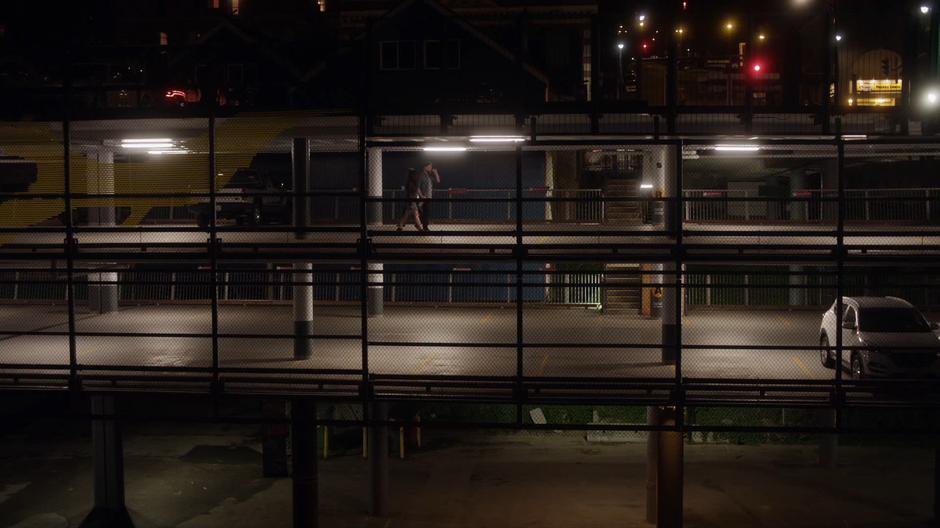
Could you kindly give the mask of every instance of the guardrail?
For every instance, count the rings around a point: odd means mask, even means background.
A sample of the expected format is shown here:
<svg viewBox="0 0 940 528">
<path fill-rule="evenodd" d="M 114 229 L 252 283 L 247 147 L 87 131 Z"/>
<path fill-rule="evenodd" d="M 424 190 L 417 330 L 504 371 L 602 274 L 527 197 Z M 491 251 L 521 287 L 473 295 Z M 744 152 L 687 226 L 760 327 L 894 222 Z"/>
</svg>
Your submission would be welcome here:
<svg viewBox="0 0 940 528">
<path fill-rule="evenodd" d="M 685 198 L 684 213 L 685 220 L 691 222 L 720 222 L 739 223 L 762 222 L 835 223 L 838 218 L 838 191 L 825 189 L 805 189 L 793 190 L 785 196 L 765 196 L 754 190 L 692 189 L 683 192 Z M 877 222 L 927 224 L 940 221 L 940 188 L 914 188 L 910 189 L 845 189 L 845 222 Z"/>
<path fill-rule="evenodd" d="M 440 304 L 512 304 L 516 300 L 515 275 L 513 271 L 480 272 L 465 268 L 456 268 L 440 273 L 426 273 L 410 271 L 388 271 L 383 274 L 384 298 L 387 303 Z M 120 301 L 129 304 L 177 302 L 210 302 L 212 293 L 211 278 L 203 271 L 117 271 L 117 281 Z M 246 271 L 219 272 L 219 300 L 224 302 L 261 301 L 277 303 L 292 301 L 294 275 L 289 271 Z M 599 307 L 602 303 L 603 273 L 558 273 L 547 277 L 544 288 L 526 287 L 524 295 L 524 302 L 538 304 Z M 56 273 L 41 271 L 0 273 L 0 301 L 55 303 L 66 302 L 66 284 Z M 352 267 L 347 271 L 313 271 L 313 300 L 319 303 L 351 303 L 360 301 L 359 268 Z M 76 300 L 85 301 L 88 295 L 86 276 L 75 282 Z"/>
</svg>

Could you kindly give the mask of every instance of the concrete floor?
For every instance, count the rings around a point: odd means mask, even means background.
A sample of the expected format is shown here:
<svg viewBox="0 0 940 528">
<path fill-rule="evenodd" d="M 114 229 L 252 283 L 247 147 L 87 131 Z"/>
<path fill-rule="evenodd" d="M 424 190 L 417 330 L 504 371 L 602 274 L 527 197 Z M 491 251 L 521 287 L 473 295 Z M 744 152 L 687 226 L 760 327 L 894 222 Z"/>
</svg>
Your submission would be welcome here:
<svg viewBox="0 0 940 528">
<path fill-rule="evenodd" d="M 540 433 L 463 433 L 459 436 L 425 432 L 425 448 L 410 450 L 405 460 L 391 459 L 391 513 L 386 519 L 365 516 L 368 465 L 355 448 L 320 462 L 321 525 L 325 527 L 404 528 L 645 527 L 645 445 L 638 434 L 634 443 L 594 443 L 577 434 Z M 909 528 L 926 526 L 932 511 L 932 452 L 915 448 L 841 447 L 839 467 L 830 470 L 816 467 L 814 446 L 692 444 L 686 446 L 685 519 L 688 528 L 747 527 L 876 527 Z M 261 478 L 259 448 L 250 426 L 228 426 L 136 424 L 126 436 L 127 503 L 138 528 L 179 526 L 189 528 L 290 527 L 290 480 Z M 32 430 L 0 436 L 0 526 L 43 528 L 77 526 L 92 505 L 90 441 L 61 425 L 48 423 Z"/>
<path fill-rule="evenodd" d="M 385 315 L 369 319 L 369 369 L 374 373 L 436 375 L 491 375 L 510 376 L 515 374 L 515 310 L 511 308 L 442 308 L 387 305 Z M 690 346 L 712 346 L 716 348 L 684 350 L 683 376 L 695 378 L 723 378 L 828 379 L 835 373 L 822 367 L 816 350 L 793 350 L 786 347 L 811 347 L 817 344 L 820 315 L 810 311 L 694 311 L 683 319 L 683 343 Z M 660 364 L 661 322 L 625 314 L 605 314 L 581 308 L 527 308 L 522 319 L 525 340 L 524 371 L 527 376 L 674 377 L 674 367 Z M 340 339 L 314 339 L 314 356 L 308 360 L 292 360 L 292 312 L 289 306 L 221 306 L 218 330 L 231 336 L 220 339 L 220 363 L 224 367 L 361 369 L 360 310 L 352 306 L 324 306 L 315 308 L 314 332 Z M 83 365 L 119 365 L 161 367 L 207 366 L 211 364 L 211 339 L 198 337 L 81 336 L 77 338 L 78 362 Z M 77 332 L 208 334 L 212 325 L 208 305 L 123 307 L 119 312 L 102 315 L 78 313 Z M 0 363 L 68 364 L 68 338 L 56 335 L 16 336 L 0 336 Z M 30 329 L 46 332 L 67 332 L 65 308 L 60 306 L 0 305 L 0 331 Z M 752 345 L 781 347 L 768 350 L 722 348 Z M 494 343 L 502 346 L 469 346 L 473 344 Z M 579 344 L 601 345 L 595 348 L 583 348 Z"/>
</svg>

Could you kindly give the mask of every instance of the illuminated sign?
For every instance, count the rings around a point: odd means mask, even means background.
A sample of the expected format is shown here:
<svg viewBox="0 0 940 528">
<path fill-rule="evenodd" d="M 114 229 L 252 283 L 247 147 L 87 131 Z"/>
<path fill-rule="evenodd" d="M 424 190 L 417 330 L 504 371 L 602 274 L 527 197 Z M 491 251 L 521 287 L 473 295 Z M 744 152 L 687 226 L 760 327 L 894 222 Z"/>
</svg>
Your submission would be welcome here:
<svg viewBox="0 0 940 528">
<path fill-rule="evenodd" d="M 869 98 L 863 97 L 859 97 L 855 99 L 855 106 L 876 107 L 892 107 L 896 106 L 896 99 L 892 97 L 875 97 Z"/>
<path fill-rule="evenodd" d="M 870 79 L 866 80 L 856 80 L 856 92 L 862 93 L 881 92 L 893 92 L 900 93 L 902 90 L 902 80 L 896 79 Z"/>
</svg>

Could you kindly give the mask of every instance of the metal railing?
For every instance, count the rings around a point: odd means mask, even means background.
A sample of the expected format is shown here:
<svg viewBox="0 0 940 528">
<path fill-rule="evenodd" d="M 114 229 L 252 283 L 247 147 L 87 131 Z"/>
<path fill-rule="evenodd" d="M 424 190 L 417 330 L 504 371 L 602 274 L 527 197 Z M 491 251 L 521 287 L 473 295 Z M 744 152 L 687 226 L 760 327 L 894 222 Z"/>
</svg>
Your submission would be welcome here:
<svg viewBox="0 0 940 528">
<path fill-rule="evenodd" d="M 498 272 L 480 271 L 467 268 L 455 268 L 437 273 L 425 273 L 409 271 L 383 273 L 384 299 L 387 303 L 436 305 L 445 304 L 510 304 L 515 302 L 514 272 Z M 142 271 L 128 270 L 117 272 L 116 282 L 122 304 L 140 304 L 210 302 L 212 278 L 200 271 Z M 289 271 L 264 271 L 245 270 L 219 272 L 219 301 L 236 303 L 243 302 L 289 303 L 293 298 L 294 275 Z M 547 277 L 543 288 L 527 288 L 523 298 L 526 303 L 553 305 L 599 307 L 602 303 L 603 273 L 558 273 Z M 17 272 L 0 273 L 0 301 L 28 303 L 63 303 L 67 300 L 65 282 L 53 272 Z M 356 303 L 361 298 L 357 283 L 359 268 L 351 268 L 347 271 L 313 271 L 313 301 L 319 303 Z M 76 280 L 76 300 L 87 301 L 89 275 Z"/>
<path fill-rule="evenodd" d="M 685 198 L 684 219 L 689 222 L 730 223 L 773 222 L 804 223 L 835 223 L 838 218 L 838 191 L 827 189 L 802 189 L 790 191 L 787 196 L 766 196 L 755 190 L 699 189 L 690 189 L 683 192 Z M 845 189 L 845 222 L 907 223 L 920 225 L 933 223 L 940 220 L 940 189 L 928 188 L 890 189 Z"/>
</svg>

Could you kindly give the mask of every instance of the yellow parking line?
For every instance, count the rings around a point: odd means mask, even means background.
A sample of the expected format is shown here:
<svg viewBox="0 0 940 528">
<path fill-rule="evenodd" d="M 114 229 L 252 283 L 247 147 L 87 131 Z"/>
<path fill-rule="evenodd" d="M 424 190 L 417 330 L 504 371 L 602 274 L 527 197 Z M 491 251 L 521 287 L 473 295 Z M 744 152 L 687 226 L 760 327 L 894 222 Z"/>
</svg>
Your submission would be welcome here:
<svg viewBox="0 0 940 528">
<path fill-rule="evenodd" d="M 549 357 L 547 353 L 543 355 L 538 373 L 539 376 L 542 376 L 544 372 L 546 366 L 549 360 Z"/>
<path fill-rule="evenodd" d="M 777 315 L 778 320 L 779 320 L 787 327 L 792 327 L 792 324 L 789 319 L 780 315 Z"/>
<path fill-rule="evenodd" d="M 430 351 L 423 359 L 419 366 L 419 371 L 424 371 L 431 363 L 435 357 L 435 353 Z"/>
<path fill-rule="evenodd" d="M 487 312 L 483 317 L 481 321 L 481 322 L 485 323 L 489 321 L 492 317 L 492 312 Z"/>
<path fill-rule="evenodd" d="M 800 358 L 795 356 L 791 356 L 791 357 L 794 362 L 807 376 L 808 376 L 812 375 L 810 371 Z"/>
</svg>

